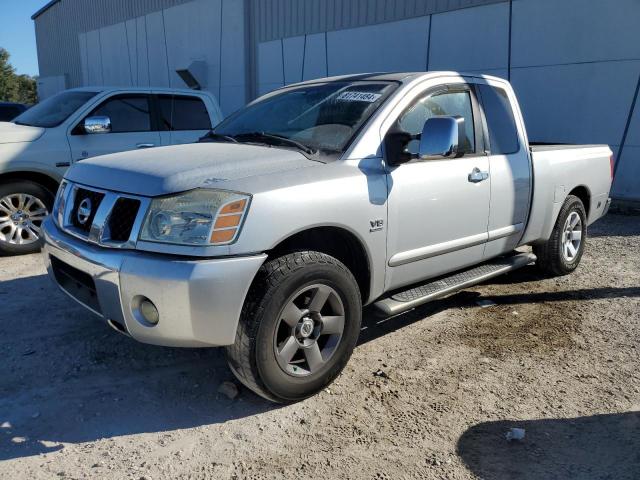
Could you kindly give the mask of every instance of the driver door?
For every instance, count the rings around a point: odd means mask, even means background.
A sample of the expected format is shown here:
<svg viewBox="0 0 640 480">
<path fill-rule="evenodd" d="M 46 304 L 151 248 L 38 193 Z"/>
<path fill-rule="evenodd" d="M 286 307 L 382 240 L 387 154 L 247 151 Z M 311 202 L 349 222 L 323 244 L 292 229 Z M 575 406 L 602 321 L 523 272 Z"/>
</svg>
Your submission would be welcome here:
<svg viewBox="0 0 640 480">
<path fill-rule="evenodd" d="M 478 105 L 473 88 L 466 84 L 457 84 L 422 93 L 398 118 L 392 130 L 419 136 L 427 119 L 436 116 L 458 116 L 464 119 L 464 144 L 458 147 L 465 153 L 457 158 L 414 159 L 402 164 L 388 167 L 388 224 L 386 289 L 393 289 L 460 269 L 481 262 L 487 238 L 490 198 L 489 160 L 484 151 L 484 136 Z M 419 140 L 412 140 L 406 148 L 410 153 L 417 154 Z M 482 181 L 469 176 L 476 168 L 487 175 Z"/>
<path fill-rule="evenodd" d="M 134 94 L 120 94 L 107 98 L 76 125 L 69 135 L 69 140 L 73 162 L 96 156 L 137 149 L 149 148 L 160 145 L 160 134 L 154 126 L 152 115 L 150 95 L 145 93 L 138 93 Z M 82 126 L 86 117 L 105 116 L 111 119 L 111 132 L 89 134 L 85 132 Z"/>
</svg>

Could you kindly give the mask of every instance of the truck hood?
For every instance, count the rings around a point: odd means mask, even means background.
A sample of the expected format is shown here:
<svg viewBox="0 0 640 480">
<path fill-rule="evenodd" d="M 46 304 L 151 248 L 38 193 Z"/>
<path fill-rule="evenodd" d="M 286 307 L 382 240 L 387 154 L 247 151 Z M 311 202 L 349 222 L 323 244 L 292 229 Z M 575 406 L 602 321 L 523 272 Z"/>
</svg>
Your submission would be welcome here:
<svg viewBox="0 0 640 480">
<path fill-rule="evenodd" d="M 126 152 L 96 157 L 78 162 L 69 169 L 66 176 L 70 181 L 108 190 L 147 196 L 156 196 L 179 192 L 201 187 L 216 188 L 225 188 L 224 184 L 229 181 L 256 176 L 288 171 L 319 164 L 294 151 L 284 149 L 242 144 L 220 143 L 201 143 L 157 148 Z"/>
<path fill-rule="evenodd" d="M 9 122 L 0 122 L 0 144 L 12 143 L 31 142 L 36 140 L 44 133 L 45 129 L 43 128 L 19 125 Z"/>
</svg>

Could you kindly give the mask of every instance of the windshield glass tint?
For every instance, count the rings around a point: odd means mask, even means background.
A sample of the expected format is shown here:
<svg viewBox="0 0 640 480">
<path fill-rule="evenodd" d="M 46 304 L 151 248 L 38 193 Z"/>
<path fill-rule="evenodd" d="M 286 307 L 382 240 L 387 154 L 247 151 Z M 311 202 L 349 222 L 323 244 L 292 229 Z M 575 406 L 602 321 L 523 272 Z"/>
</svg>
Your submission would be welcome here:
<svg viewBox="0 0 640 480">
<path fill-rule="evenodd" d="M 214 129 L 217 134 L 232 136 L 257 132 L 277 135 L 288 138 L 313 149 L 335 152 L 342 152 L 353 137 L 364 123 L 379 107 L 396 87 L 396 84 L 387 82 L 336 82 L 309 85 L 285 90 L 246 107 L 230 117 Z"/>
<path fill-rule="evenodd" d="M 95 96 L 97 92 L 75 91 L 66 91 L 55 95 L 35 105 L 13 120 L 16 124 L 47 128 L 58 126 L 68 118 L 73 113 L 90 99 Z"/>
</svg>

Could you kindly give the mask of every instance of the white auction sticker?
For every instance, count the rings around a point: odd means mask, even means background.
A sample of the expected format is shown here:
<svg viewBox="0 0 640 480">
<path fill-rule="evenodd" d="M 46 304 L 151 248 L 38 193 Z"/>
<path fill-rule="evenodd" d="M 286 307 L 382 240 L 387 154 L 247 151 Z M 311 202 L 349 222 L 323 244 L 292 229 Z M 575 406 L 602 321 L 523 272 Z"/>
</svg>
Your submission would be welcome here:
<svg viewBox="0 0 640 480">
<path fill-rule="evenodd" d="M 348 91 L 340 94 L 337 98 L 337 100 L 350 101 L 355 101 L 372 103 L 378 100 L 381 96 L 381 94 L 376 93 L 362 92 L 352 91 Z"/>
</svg>

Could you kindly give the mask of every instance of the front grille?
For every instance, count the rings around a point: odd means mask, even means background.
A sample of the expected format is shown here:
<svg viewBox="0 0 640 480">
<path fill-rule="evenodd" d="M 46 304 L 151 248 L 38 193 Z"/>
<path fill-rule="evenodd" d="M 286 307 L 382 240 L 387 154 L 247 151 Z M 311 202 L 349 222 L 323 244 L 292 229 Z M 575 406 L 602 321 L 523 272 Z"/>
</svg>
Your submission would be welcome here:
<svg viewBox="0 0 640 480">
<path fill-rule="evenodd" d="M 94 191 L 81 188 L 76 189 L 74 202 L 70 217 L 70 220 L 73 226 L 79 230 L 84 232 L 89 233 L 96 213 L 104 197 L 104 193 Z M 90 213 L 84 222 L 79 218 L 78 211 L 79 207 L 85 199 L 88 199 L 90 203 Z"/>
<path fill-rule="evenodd" d="M 53 256 L 50 256 L 52 270 L 58 284 L 70 295 L 84 305 L 99 313 L 101 312 L 97 297 L 96 289 L 94 280 L 89 274 L 77 269 Z"/>
<path fill-rule="evenodd" d="M 108 224 L 109 230 L 109 237 L 111 241 L 126 242 L 129 238 L 140 207 L 140 201 L 135 199 L 125 197 L 121 197 L 116 202 L 109 218 Z"/>
<path fill-rule="evenodd" d="M 59 200 L 57 210 L 61 205 L 63 210 L 56 217 L 62 229 L 71 235 L 92 243 L 111 248 L 133 248 L 133 244 L 129 242 L 130 238 L 137 236 L 136 226 L 138 217 L 144 215 L 150 204 L 149 198 L 121 193 L 73 184 L 69 181 L 64 198 Z"/>
</svg>

